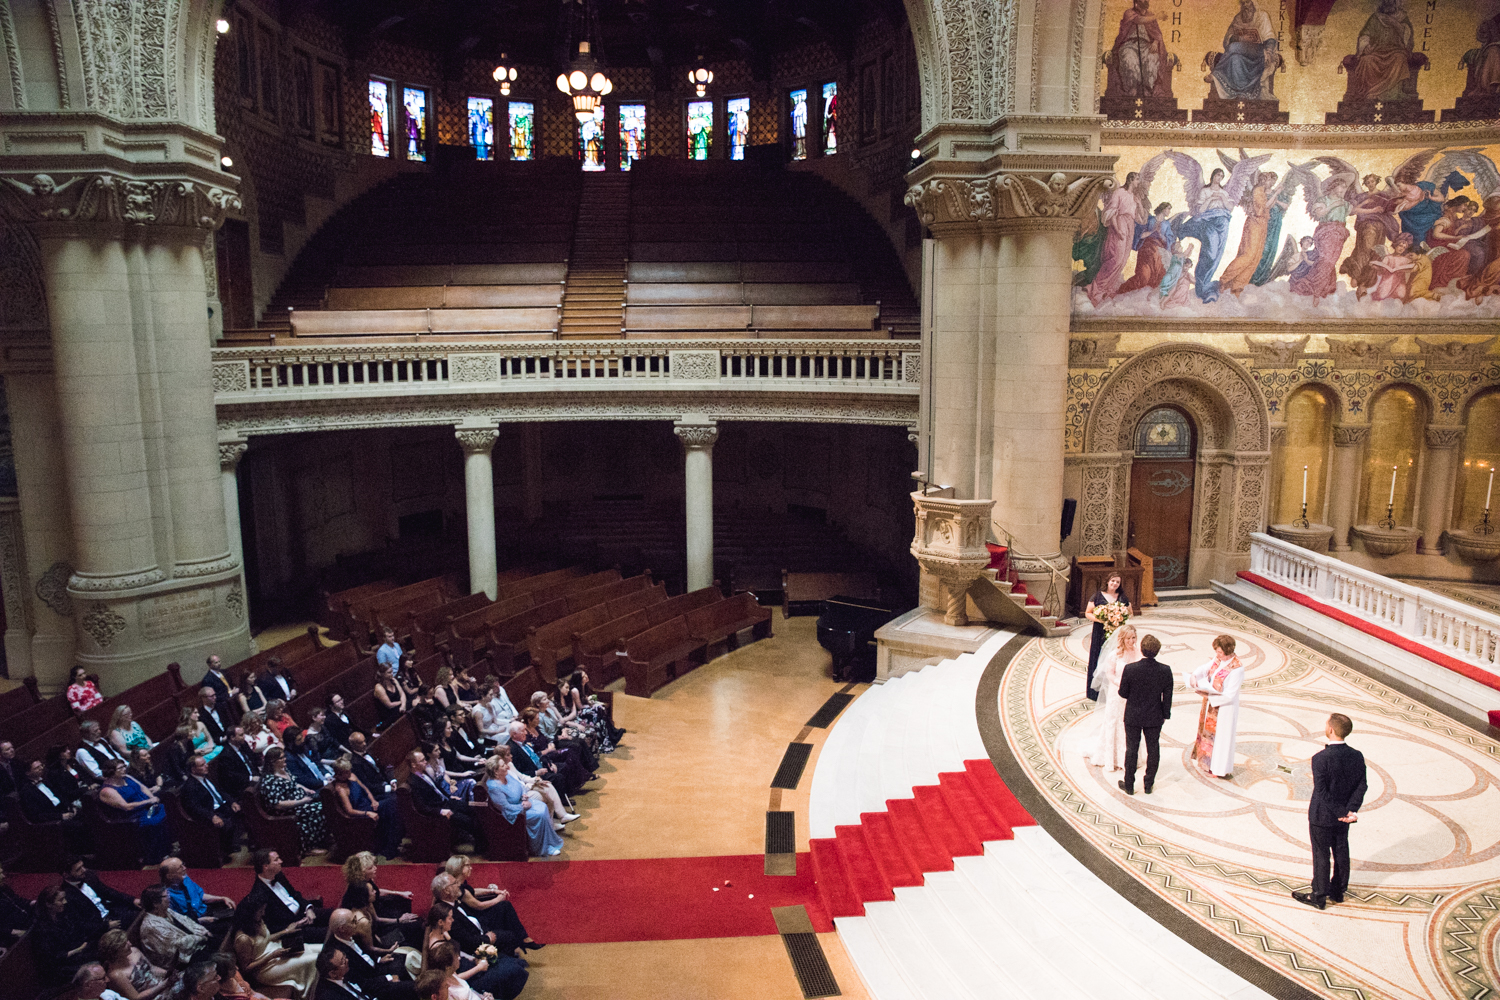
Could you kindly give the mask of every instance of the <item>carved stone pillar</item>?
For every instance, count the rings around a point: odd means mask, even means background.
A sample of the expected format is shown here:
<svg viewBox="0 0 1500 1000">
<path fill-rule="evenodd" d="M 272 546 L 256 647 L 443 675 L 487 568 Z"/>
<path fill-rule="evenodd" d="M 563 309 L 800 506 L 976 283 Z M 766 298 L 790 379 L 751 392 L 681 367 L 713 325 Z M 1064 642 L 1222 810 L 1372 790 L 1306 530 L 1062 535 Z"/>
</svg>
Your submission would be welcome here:
<svg viewBox="0 0 1500 1000">
<path fill-rule="evenodd" d="M 1421 517 L 1422 539 L 1418 549 L 1419 553 L 1441 555 L 1444 551 L 1444 533 L 1449 526 L 1452 511 L 1454 482 L 1460 448 L 1464 435 L 1464 427 L 1428 425 L 1426 429 L 1426 453 L 1424 462 L 1421 501 Z"/>
<path fill-rule="evenodd" d="M 706 417 L 685 414 L 684 420 L 674 423 L 674 430 L 684 449 L 687 590 L 691 591 L 712 585 L 714 579 L 712 450 L 718 435 L 717 425 Z"/>
<path fill-rule="evenodd" d="M 988 535 L 991 511 L 996 503 L 992 500 L 961 500 L 913 493 L 916 525 L 911 551 L 925 575 L 935 578 L 942 584 L 938 596 L 947 625 L 967 626 L 966 601 L 968 588 L 990 563 L 990 554 L 984 543 Z"/>
<path fill-rule="evenodd" d="M 218 441 L 220 476 L 226 532 L 231 554 L 240 569 L 239 598 L 231 596 L 230 600 L 243 611 L 247 622 L 249 618 L 248 599 L 248 587 L 244 575 L 243 537 L 239 498 L 238 466 L 248 447 L 248 441 L 241 437 Z"/>
<path fill-rule="evenodd" d="M 495 599 L 498 590 L 492 449 L 498 435 L 497 427 L 491 425 L 470 426 L 461 425 L 454 430 L 465 456 L 465 478 L 468 549 L 471 593 L 485 593 L 491 600 Z"/>
<path fill-rule="evenodd" d="M 1354 522 L 1360 489 L 1362 447 L 1369 434 L 1369 425 L 1335 425 L 1333 431 L 1333 462 L 1328 504 L 1328 520 L 1333 529 L 1330 552 L 1351 551 L 1350 530 Z"/>
</svg>

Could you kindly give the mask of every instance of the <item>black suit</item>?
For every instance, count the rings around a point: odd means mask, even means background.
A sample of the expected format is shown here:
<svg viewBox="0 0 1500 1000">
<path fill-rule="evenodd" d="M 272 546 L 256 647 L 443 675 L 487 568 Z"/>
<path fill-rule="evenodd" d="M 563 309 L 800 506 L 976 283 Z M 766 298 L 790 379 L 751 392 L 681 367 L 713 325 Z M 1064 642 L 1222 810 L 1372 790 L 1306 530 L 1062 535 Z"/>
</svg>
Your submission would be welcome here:
<svg viewBox="0 0 1500 1000">
<path fill-rule="evenodd" d="M 223 821 L 223 825 L 218 827 L 222 849 L 231 854 L 236 833 L 242 824 L 239 815 L 232 808 L 233 800 L 209 777 L 201 778 L 188 774 L 179 791 L 181 805 L 190 818 L 197 822 L 212 826 L 215 815 Z M 214 795 L 215 790 L 219 793 L 217 804 Z"/>
<path fill-rule="evenodd" d="M 407 1000 L 416 996 L 415 985 L 406 978 L 403 965 L 393 960 L 376 963 L 370 955 L 335 937 L 329 937 L 328 945 L 344 953 L 350 963 L 345 979 L 356 984 L 368 995 L 383 1000 Z M 387 975 L 395 975 L 399 978 L 394 983 L 387 979 Z"/>
<path fill-rule="evenodd" d="M 139 911 L 131 895 L 107 885 L 92 870 L 86 870 L 83 882 L 98 896 L 108 912 L 107 916 L 100 913 L 98 908 L 86 895 L 81 888 L 66 880 L 61 885 L 66 898 L 67 908 L 64 912 L 64 917 L 86 931 L 91 939 L 95 939 L 107 929 L 107 921 L 112 920 L 118 921 L 122 927 L 127 927 Z"/>
<path fill-rule="evenodd" d="M 216 783 L 221 793 L 232 800 L 238 800 L 258 772 L 248 752 L 231 743 L 225 745 L 215 761 Z"/>
<path fill-rule="evenodd" d="M 351 764 L 355 775 L 373 795 L 383 799 L 389 793 L 387 787 L 387 779 L 383 768 L 367 754 L 361 755 L 350 751 Z"/>
<path fill-rule="evenodd" d="M 1358 812 L 1367 791 L 1366 768 L 1362 752 L 1341 743 L 1331 743 L 1312 757 L 1313 790 L 1309 808 L 1309 819 L 1314 871 L 1311 892 L 1315 898 L 1330 896 L 1337 901 L 1342 899 L 1349 883 L 1349 823 L 1340 822 L 1341 817 Z"/>
<path fill-rule="evenodd" d="M 231 704 L 231 686 L 223 675 L 210 670 L 206 672 L 204 676 L 197 686 L 201 687 L 211 687 L 216 693 L 216 704 L 220 706 Z"/>
<path fill-rule="evenodd" d="M 347 717 L 347 711 L 342 718 L 330 709 L 326 714 L 324 725 L 324 729 L 328 736 L 339 746 L 346 746 L 348 738 L 354 730 L 353 724 Z"/>
<path fill-rule="evenodd" d="M 1163 722 L 1170 718 L 1174 680 L 1171 670 L 1150 655 L 1126 666 L 1122 672 L 1118 694 L 1126 699 L 1124 718 L 1126 741 L 1124 788 L 1133 790 L 1141 737 L 1145 736 L 1147 751 L 1144 785 L 1148 790 L 1153 787 L 1160 761 L 1159 738 Z"/>
<path fill-rule="evenodd" d="M 443 809 L 451 810 L 452 815 L 449 821 L 454 843 L 470 842 L 481 855 L 487 846 L 483 831 L 468 804 L 459 799 L 447 796 L 426 776 L 413 773 L 408 780 L 412 793 L 413 806 L 423 815 L 436 815 Z"/>
<path fill-rule="evenodd" d="M 6 796 L 17 792 L 20 785 L 26 781 L 23 769 L 19 767 L 14 759 L 8 761 L 0 759 L 0 796 Z"/>
<path fill-rule="evenodd" d="M 199 707 L 199 718 L 215 745 L 223 744 L 227 725 L 232 728 L 233 723 L 228 719 L 222 702 L 216 702 L 214 713 L 218 714 L 218 719 L 205 708 Z"/>
<path fill-rule="evenodd" d="M 259 677 L 257 685 L 268 702 L 278 699 L 285 701 L 290 701 L 290 683 L 281 675 L 275 675 L 265 672 Z"/>
<path fill-rule="evenodd" d="M 0 885 L 0 947 L 10 947 L 14 940 L 14 931 L 23 931 L 30 927 L 33 921 L 32 903 L 19 895 L 8 885 Z"/>
<path fill-rule="evenodd" d="M 315 914 L 313 923 L 304 929 L 307 939 L 312 940 L 314 929 L 326 929 L 330 911 L 307 900 L 294 888 L 282 872 L 275 879 L 276 884 L 286 890 L 296 905 L 296 910 L 290 910 L 266 884 L 262 878 L 257 877 L 251 889 L 239 906 L 257 906 L 263 900 L 266 904 L 265 922 L 272 933 L 279 933 L 299 918 L 310 906 Z"/>
<path fill-rule="evenodd" d="M 92 849 L 92 838 L 81 816 L 76 814 L 70 819 L 63 819 L 63 813 L 76 809 L 67 797 L 48 783 L 48 787 L 61 802 L 54 806 L 36 784 L 26 779 L 19 790 L 19 804 L 22 812 L 32 824 L 56 822 L 60 823 L 69 848 L 73 853 L 90 853 Z"/>
<path fill-rule="evenodd" d="M 124 759 L 107 740 L 96 744 L 80 743 L 75 753 L 75 763 L 81 769 L 88 772 L 94 781 L 101 780 L 104 766 L 107 762 Z"/>
<path fill-rule="evenodd" d="M 39 919 L 28 936 L 39 975 L 50 985 L 61 985 L 67 983 L 82 964 L 96 960 L 95 949 L 86 931 L 69 920 L 64 913 L 57 920 Z M 80 945 L 86 946 L 80 953 L 69 954 Z"/>
</svg>

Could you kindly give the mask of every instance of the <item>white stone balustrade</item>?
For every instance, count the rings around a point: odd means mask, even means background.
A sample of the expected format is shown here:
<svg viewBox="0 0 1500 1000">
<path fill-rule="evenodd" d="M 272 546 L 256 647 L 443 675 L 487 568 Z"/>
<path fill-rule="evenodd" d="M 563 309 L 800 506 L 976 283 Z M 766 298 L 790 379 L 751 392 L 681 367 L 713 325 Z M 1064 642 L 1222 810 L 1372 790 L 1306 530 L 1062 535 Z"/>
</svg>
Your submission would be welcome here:
<svg viewBox="0 0 1500 1000">
<path fill-rule="evenodd" d="M 1252 535 L 1250 571 L 1270 581 L 1413 640 L 1433 650 L 1500 675 L 1500 617 L 1437 594 L 1310 551 L 1260 532 Z"/>
</svg>

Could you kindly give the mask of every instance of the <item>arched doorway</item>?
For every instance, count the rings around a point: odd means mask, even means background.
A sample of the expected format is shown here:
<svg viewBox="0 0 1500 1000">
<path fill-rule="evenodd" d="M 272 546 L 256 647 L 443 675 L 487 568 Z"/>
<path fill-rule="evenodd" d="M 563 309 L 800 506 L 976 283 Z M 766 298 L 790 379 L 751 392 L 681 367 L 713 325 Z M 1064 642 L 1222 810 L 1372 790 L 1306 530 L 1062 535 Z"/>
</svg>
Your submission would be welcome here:
<svg viewBox="0 0 1500 1000">
<path fill-rule="evenodd" d="M 1189 553 L 1192 547 L 1192 523 L 1197 442 L 1194 424 L 1184 412 L 1174 407 L 1156 407 L 1144 415 L 1136 425 L 1131 473 L 1128 532 L 1128 544 L 1153 558 L 1153 586 L 1158 589 L 1187 586 Z"/>
</svg>

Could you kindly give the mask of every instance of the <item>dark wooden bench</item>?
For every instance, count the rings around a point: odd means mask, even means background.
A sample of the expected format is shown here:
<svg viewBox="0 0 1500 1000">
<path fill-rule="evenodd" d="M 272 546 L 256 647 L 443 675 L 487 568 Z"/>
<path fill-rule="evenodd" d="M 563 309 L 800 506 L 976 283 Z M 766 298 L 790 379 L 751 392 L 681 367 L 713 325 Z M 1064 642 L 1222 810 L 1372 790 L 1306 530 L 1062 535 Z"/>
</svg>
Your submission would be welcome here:
<svg viewBox="0 0 1500 1000">
<path fill-rule="evenodd" d="M 576 666 L 587 671 L 595 687 L 613 682 L 618 676 L 617 652 L 624 641 L 650 628 L 650 620 L 645 610 L 639 610 L 625 616 L 614 618 L 592 629 L 575 635 L 573 641 L 573 659 Z"/>
<path fill-rule="evenodd" d="M 236 663 L 224 670 L 225 675 L 231 679 L 232 684 L 238 686 L 246 672 L 252 670 L 259 674 L 264 671 L 266 663 L 273 658 L 279 659 L 283 666 L 290 667 L 315 655 L 326 648 L 316 625 L 309 625 L 305 635 L 300 635 L 264 650 Z M 206 672 L 206 665 L 202 672 L 194 675 L 198 681 Z"/>
<path fill-rule="evenodd" d="M 685 617 L 688 630 L 696 638 L 709 645 L 724 640 L 730 649 L 738 649 L 738 632 L 748 628 L 754 629 L 754 636 L 758 639 L 771 637 L 772 632 L 770 608 L 762 608 L 751 593 L 741 593 L 730 599 L 718 601 L 688 613 Z"/>
<path fill-rule="evenodd" d="M 626 693 L 637 697 L 649 697 L 651 693 L 690 670 L 702 661 L 705 643 L 690 634 L 685 617 L 676 617 L 628 639 L 619 655 L 623 662 L 622 671 L 626 679 Z"/>
<path fill-rule="evenodd" d="M 0 721 L 4 721 L 21 712 L 34 706 L 42 701 L 35 677 L 22 678 L 22 685 L 0 695 Z"/>
<path fill-rule="evenodd" d="M 581 590 L 568 592 L 567 597 L 569 603 L 570 613 L 580 611 L 626 597 L 639 591 L 647 590 L 652 587 L 651 572 L 649 568 L 639 575 L 622 579 L 616 578 L 601 585 Z"/>
<path fill-rule="evenodd" d="M 218 830 L 210 825 L 198 822 L 190 817 L 183 808 L 177 791 L 172 789 L 163 789 L 159 796 L 167 812 L 167 823 L 178 846 L 178 855 L 189 868 L 218 868 L 223 866 L 223 858 Z"/>
<path fill-rule="evenodd" d="M 89 790 L 83 795 L 81 816 L 91 832 L 96 856 L 92 866 L 101 870 L 124 870 L 139 869 L 142 864 L 142 837 L 139 826 L 132 817 L 123 816 L 99 804 L 97 790 Z"/>
<path fill-rule="evenodd" d="M 531 695 L 538 691 L 550 691 L 552 686 L 543 680 L 534 666 L 527 666 L 503 683 L 507 696 L 518 709 L 529 706 Z"/>
<path fill-rule="evenodd" d="M 434 606 L 433 601 L 438 603 L 461 596 L 455 579 L 448 575 L 426 579 L 409 585 L 382 592 L 349 605 L 346 614 L 347 627 L 351 638 L 357 642 L 378 641 L 378 630 L 382 624 L 400 625 L 403 610 L 419 610 Z"/>
<path fill-rule="evenodd" d="M 508 677 L 524 667 L 531 653 L 527 642 L 529 631 L 568 615 L 568 603 L 565 597 L 559 597 L 490 625 L 483 646 L 484 655 L 488 658 L 492 670 L 501 677 Z"/>
<path fill-rule="evenodd" d="M 615 617 L 610 607 L 612 600 L 652 589 L 648 572 L 637 576 L 571 595 L 567 600 L 571 613 L 550 623 L 533 628 L 528 635 L 528 645 L 532 662 L 542 679 L 548 683 L 556 683 L 558 663 L 571 660 L 574 637 L 579 633 L 597 627 Z"/>
<path fill-rule="evenodd" d="M 364 816 L 346 816 L 341 813 L 339 801 L 331 783 L 324 786 L 319 793 L 326 826 L 333 839 L 333 844 L 328 857 L 329 862 L 341 865 L 350 855 L 364 851 L 375 852 L 375 841 L 376 821 Z"/>
<path fill-rule="evenodd" d="M 723 600 L 723 595 L 717 585 L 711 585 L 670 599 L 660 604 L 649 607 L 647 613 L 653 627 L 672 618 L 683 616 L 698 609 Z"/>
<path fill-rule="evenodd" d="M 407 715 L 403 715 L 400 719 L 373 739 L 368 746 L 368 752 L 382 766 L 394 768 L 403 763 L 407 755 L 416 748 L 418 743 L 416 729 Z"/>
<path fill-rule="evenodd" d="M 571 579 L 584 576 L 587 572 L 586 568 L 581 566 L 572 566 L 561 569 L 532 575 L 523 579 L 497 585 L 497 601 L 524 594 Z"/>
<path fill-rule="evenodd" d="M 329 630 L 331 637 L 340 640 L 345 640 L 349 638 L 348 626 L 350 605 L 382 593 L 396 588 L 397 584 L 393 580 L 383 579 L 333 593 L 325 593 L 324 605 L 326 612 L 324 624 Z"/>
<path fill-rule="evenodd" d="M 41 971 L 37 968 L 31 935 L 33 931 L 29 930 L 15 943 L 5 942 L 7 949 L 4 955 L 0 957 L 0 981 L 6 985 L 6 995 L 21 1000 L 35 1000 L 56 993 L 44 984 Z M 66 996 L 76 995 L 70 987 Z"/>
<path fill-rule="evenodd" d="M 404 781 L 397 786 L 398 808 L 406 836 L 410 838 L 410 843 L 402 853 L 408 862 L 436 864 L 443 862 L 453 854 L 452 833 L 449 819 L 440 815 L 426 815 L 417 810 L 410 787 Z"/>
<path fill-rule="evenodd" d="M 610 569 L 539 588 L 531 591 L 533 601 L 538 604 L 558 598 L 601 587 L 622 580 L 618 569 Z"/>
<path fill-rule="evenodd" d="M 363 695 L 372 693 L 376 678 L 375 660 L 371 657 L 363 657 L 352 666 L 301 692 L 288 708 L 298 726 L 304 728 L 310 723 L 312 711 L 325 707 L 329 698 L 336 693 L 343 697 L 347 714 L 350 705 Z"/>
<path fill-rule="evenodd" d="M 527 611 L 535 605 L 530 593 L 521 593 L 500 600 L 449 622 L 447 631 L 439 635 L 433 644 L 436 650 L 453 654 L 456 666 L 472 667 L 477 659 L 482 657 L 489 642 L 489 633 L 491 626 Z"/>
<path fill-rule="evenodd" d="M 253 848 L 276 850 L 285 866 L 299 866 L 302 862 L 299 829 L 294 815 L 270 815 L 263 806 L 256 787 L 246 789 L 240 799 L 240 815 L 247 831 Z"/>
<path fill-rule="evenodd" d="M 438 634 L 445 630 L 452 620 L 484 609 L 492 604 L 487 595 L 481 592 L 466 596 L 420 612 L 409 612 L 403 631 L 410 636 L 413 647 L 420 657 L 424 658 L 437 652 Z"/>
<path fill-rule="evenodd" d="M 491 862 L 513 861 L 526 862 L 530 855 L 525 813 L 518 814 L 514 821 L 507 821 L 499 809 L 490 804 L 484 784 L 480 782 L 475 785 L 472 805 L 474 814 L 485 834 L 487 845 L 485 856 Z"/>
</svg>

